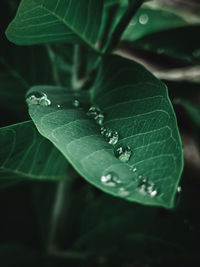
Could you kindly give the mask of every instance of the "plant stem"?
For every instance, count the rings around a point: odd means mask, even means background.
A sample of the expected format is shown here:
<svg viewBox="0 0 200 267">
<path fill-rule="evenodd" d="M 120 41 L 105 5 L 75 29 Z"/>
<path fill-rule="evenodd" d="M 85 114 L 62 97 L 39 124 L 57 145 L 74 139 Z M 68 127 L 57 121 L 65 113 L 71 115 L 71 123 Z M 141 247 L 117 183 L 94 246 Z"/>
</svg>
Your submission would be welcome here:
<svg viewBox="0 0 200 267">
<path fill-rule="evenodd" d="M 138 9 L 141 5 L 143 1 L 142 0 L 138 0 L 132 1 L 134 0 L 129 0 L 129 5 L 126 11 L 120 20 L 113 33 L 111 37 L 111 39 L 109 43 L 105 46 L 104 53 L 111 53 L 112 51 L 118 44 L 124 31 L 132 18 L 137 11 Z"/>
<path fill-rule="evenodd" d="M 100 43 L 100 50 L 104 50 L 103 49 L 109 36 L 109 31 L 112 26 L 113 19 L 114 19 L 116 14 L 119 7 L 119 4 L 113 6 L 111 6 L 108 11 L 108 15 L 106 19 L 105 27 Z"/>
<path fill-rule="evenodd" d="M 51 253 L 52 253 L 57 250 L 56 245 L 60 233 L 60 229 L 62 228 L 63 221 L 66 221 L 66 217 L 68 220 L 68 214 L 69 208 L 71 204 L 71 200 L 72 188 L 74 177 L 70 177 L 68 176 L 66 180 L 62 181 L 60 181 L 57 185 L 57 189 L 55 194 L 54 203 L 51 219 L 47 244 L 47 251 Z"/>
<path fill-rule="evenodd" d="M 75 90 L 80 90 L 84 82 L 86 74 L 86 51 L 84 46 L 82 46 L 75 44 L 74 47 L 73 68 L 72 75 L 72 89 Z"/>
<path fill-rule="evenodd" d="M 56 85 L 59 86 L 61 85 L 60 82 L 59 76 L 56 64 L 56 57 L 55 53 L 54 53 L 52 48 L 51 45 L 46 45 L 47 51 L 52 64 L 51 64 L 52 66 L 53 78 Z"/>
</svg>

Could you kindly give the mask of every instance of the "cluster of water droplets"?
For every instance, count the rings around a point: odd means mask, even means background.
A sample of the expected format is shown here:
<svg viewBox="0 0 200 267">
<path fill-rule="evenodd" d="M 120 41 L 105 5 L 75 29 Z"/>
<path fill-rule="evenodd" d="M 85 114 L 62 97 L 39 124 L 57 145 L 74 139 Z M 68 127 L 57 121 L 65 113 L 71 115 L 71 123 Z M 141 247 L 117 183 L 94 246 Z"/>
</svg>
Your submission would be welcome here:
<svg viewBox="0 0 200 267">
<path fill-rule="evenodd" d="M 112 172 L 107 172 L 109 173 L 104 173 L 106 174 L 102 175 L 101 180 L 102 184 L 104 184 L 106 186 L 111 187 L 115 187 L 117 185 L 121 184 L 121 181 L 116 173 Z"/>
<path fill-rule="evenodd" d="M 117 191 L 120 196 L 125 197 L 129 195 L 130 193 L 130 191 L 129 191 L 125 188 L 123 183 L 120 179 L 118 175 L 114 172 L 108 172 L 104 174 L 101 177 L 101 182 L 104 186 L 109 187 L 114 187 L 118 189 L 118 191 Z"/>
<path fill-rule="evenodd" d="M 155 187 L 155 184 L 149 181 L 148 180 L 148 179 L 141 176 L 137 177 L 139 178 L 138 183 L 138 188 L 140 193 L 146 195 L 150 195 L 151 197 L 155 197 L 158 193 L 158 192 Z"/>
<path fill-rule="evenodd" d="M 27 104 L 32 105 L 48 106 L 52 105 L 51 104 L 51 101 L 50 101 L 45 93 L 41 92 L 30 92 L 32 93 L 28 94 L 26 100 Z"/>
</svg>

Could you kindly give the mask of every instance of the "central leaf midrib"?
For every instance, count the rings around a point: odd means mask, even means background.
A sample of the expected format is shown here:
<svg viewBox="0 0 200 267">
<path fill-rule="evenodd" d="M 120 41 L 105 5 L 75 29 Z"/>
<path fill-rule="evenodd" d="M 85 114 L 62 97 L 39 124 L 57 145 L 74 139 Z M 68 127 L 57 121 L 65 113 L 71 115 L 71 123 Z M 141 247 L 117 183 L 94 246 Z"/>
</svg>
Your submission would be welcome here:
<svg viewBox="0 0 200 267">
<path fill-rule="evenodd" d="M 63 19 L 58 15 L 54 12 L 49 9 L 43 5 L 39 5 L 40 8 L 48 12 L 53 16 L 56 18 L 66 26 L 69 30 L 73 32 L 82 40 L 91 48 L 97 52 L 99 52 L 93 45 L 92 43 L 88 42 L 89 41 L 85 39 L 84 36 L 82 36 L 78 31 L 77 33 L 76 29 L 69 25 L 66 20 Z"/>
</svg>

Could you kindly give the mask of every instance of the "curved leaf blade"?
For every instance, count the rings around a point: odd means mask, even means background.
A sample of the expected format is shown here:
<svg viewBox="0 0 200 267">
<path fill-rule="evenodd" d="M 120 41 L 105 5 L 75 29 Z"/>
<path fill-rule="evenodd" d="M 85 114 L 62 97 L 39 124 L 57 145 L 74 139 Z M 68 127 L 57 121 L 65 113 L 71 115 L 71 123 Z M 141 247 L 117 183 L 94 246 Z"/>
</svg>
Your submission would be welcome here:
<svg viewBox="0 0 200 267">
<path fill-rule="evenodd" d="M 93 48 L 97 38 L 101 21 L 101 13 L 103 1 L 99 0 L 94 1 L 92 0 L 78 0 L 80 1 L 70 0 L 22 0 L 15 18 L 8 27 L 6 34 L 9 40 L 19 45 L 25 45 L 46 43 L 59 42 L 80 43 L 84 43 Z"/>
<path fill-rule="evenodd" d="M 20 123 L 6 127 L 0 128 L 0 184 L 3 180 L 4 183 L 15 182 L 18 180 L 36 179 L 45 180 L 59 180 L 65 177 L 67 162 L 66 160 L 54 146 L 47 140 L 40 135 L 31 121 Z"/>
<path fill-rule="evenodd" d="M 29 112 L 40 133 L 51 140 L 82 176 L 88 181 L 97 187 L 110 194 L 148 205 L 154 205 L 168 207 L 172 207 L 183 166 L 182 150 L 181 143 L 174 112 L 168 97 L 166 86 L 158 80 L 144 68 L 138 64 L 116 56 L 112 56 L 102 61 L 94 86 L 91 91 L 91 103 L 99 106 L 103 111 L 105 115 L 104 127 L 107 127 L 115 131 L 119 132 L 120 137 L 118 145 L 128 145 L 132 150 L 132 155 L 128 163 L 124 163 L 115 157 L 113 146 L 106 142 L 100 133 L 100 126 L 87 116 L 84 106 L 90 100 L 87 92 L 78 96 L 74 93 L 62 88 L 49 87 L 43 88 L 39 87 L 35 87 L 30 90 L 35 91 L 44 91 L 52 101 L 52 106 L 46 107 L 34 105 L 29 105 Z M 121 180 L 121 185 L 130 193 L 127 197 L 120 194 L 119 187 L 108 187 L 101 183 L 101 176 L 106 172 L 115 172 Z M 147 178 L 155 185 L 158 190 L 158 196 L 152 197 L 148 194 L 143 194 L 138 186 L 138 178 L 141 176 Z M 73 99 L 77 97 L 82 104 L 82 108 L 74 108 L 72 104 Z M 137 172 L 132 172 L 133 168 L 137 168 Z M 63 108 L 57 109 L 58 103 Z"/>
</svg>

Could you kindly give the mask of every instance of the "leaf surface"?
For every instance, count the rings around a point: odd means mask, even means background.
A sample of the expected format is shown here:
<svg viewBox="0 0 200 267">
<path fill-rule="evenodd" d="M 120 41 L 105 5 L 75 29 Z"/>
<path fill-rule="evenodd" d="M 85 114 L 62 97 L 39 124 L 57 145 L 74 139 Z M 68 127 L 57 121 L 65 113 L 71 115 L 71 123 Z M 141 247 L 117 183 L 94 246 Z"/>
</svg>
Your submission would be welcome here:
<svg viewBox="0 0 200 267">
<path fill-rule="evenodd" d="M 30 91 L 41 91 L 47 94 L 53 105 L 46 107 L 38 105 L 29 105 L 29 112 L 40 133 L 53 142 L 56 146 L 85 179 L 97 187 L 110 194 L 148 205 L 154 205 L 172 207 L 183 166 L 182 150 L 181 143 L 174 112 L 167 94 L 167 87 L 139 64 L 116 56 L 105 58 L 99 69 L 97 77 L 93 87 L 90 92 L 74 93 L 58 87 L 33 87 Z M 115 147 L 106 142 L 100 132 L 100 127 L 94 120 L 87 116 L 87 101 L 103 110 L 105 118 L 103 126 L 119 133 L 119 140 Z M 121 162 L 115 155 L 116 146 L 130 146 L 132 153 L 130 159 L 127 163 Z M 107 186 L 101 182 L 101 176 L 114 172 L 120 180 L 119 185 L 113 186 Z M 155 186 L 157 194 L 154 198 L 148 193 L 143 191 L 140 185 L 143 180 L 147 182 L 145 186 Z M 73 99 L 79 99 L 81 108 L 75 108 L 72 104 Z"/>
<path fill-rule="evenodd" d="M 34 125 L 31 121 L 29 121 L 6 127 L 0 128 L 0 174 L 1 178 L 0 181 L 8 181 L 15 181 L 17 178 L 21 180 L 28 179 L 55 180 L 61 179 L 65 177 L 66 167 L 67 161 L 53 145 L 47 140 L 40 135 L 37 131 Z"/>
<path fill-rule="evenodd" d="M 6 32 L 8 39 L 16 44 L 25 45 L 57 42 L 80 43 L 84 43 L 94 48 L 94 45 L 98 36 L 99 29 L 101 21 L 101 13 L 103 2 L 102 0 L 78 0 L 80 1 L 72 0 L 22 0 L 15 18 L 10 24 Z"/>
</svg>

